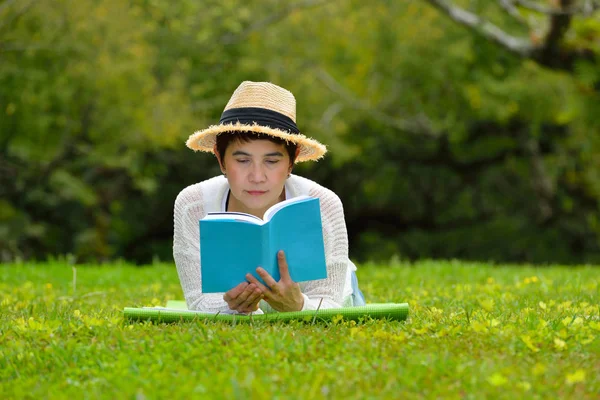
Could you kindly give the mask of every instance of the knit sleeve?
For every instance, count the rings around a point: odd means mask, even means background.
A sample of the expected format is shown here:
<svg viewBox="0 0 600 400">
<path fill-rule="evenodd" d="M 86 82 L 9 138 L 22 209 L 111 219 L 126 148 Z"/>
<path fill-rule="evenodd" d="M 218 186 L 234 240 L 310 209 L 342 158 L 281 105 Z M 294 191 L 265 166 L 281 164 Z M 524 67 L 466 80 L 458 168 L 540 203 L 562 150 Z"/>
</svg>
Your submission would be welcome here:
<svg viewBox="0 0 600 400">
<path fill-rule="evenodd" d="M 174 213 L 174 230 L 173 253 L 178 274 L 188 309 L 209 312 L 229 312 L 229 307 L 223 299 L 222 294 L 202 294 L 201 286 L 199 235 L 199 221 L 205 214 L 202 192 L 198 183 L 185 189 L 179 194 L 175 202 Z"/>
<path fill-rule="evenodd" d="M 327 279 L 306 282 L 302 290 L 305 297 L 305 303 L 303 309 L 316 309 L 321 302 L 320 309 L 342 307 L 343 301 L 343 293 L 346 275 L 349 265 L 347 231 L 342 202 L 335 193 L 324 187 L 317 185 L 310 190 L 310 195 L 320 199 L 327 272 Z"/>
</svg>

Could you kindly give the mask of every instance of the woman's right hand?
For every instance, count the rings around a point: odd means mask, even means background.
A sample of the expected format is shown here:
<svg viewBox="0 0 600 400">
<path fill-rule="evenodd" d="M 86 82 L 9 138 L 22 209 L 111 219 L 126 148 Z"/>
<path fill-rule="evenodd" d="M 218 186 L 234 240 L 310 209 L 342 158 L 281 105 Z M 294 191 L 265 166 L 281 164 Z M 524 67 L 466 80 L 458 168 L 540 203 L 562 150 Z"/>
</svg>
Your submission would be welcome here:
<svg viewBox="0 0 600 400">
<path fill-rule="evenodd" d="M 263 296 L 262 292 L 258 286 L 253 283 L 243 282 L 238 285 L 224 294 L 223 298 L 227 303 L 230 309 L 242 313 L 248 313 L 257 311 L 259 307 L 258 305 Z"/>
</svg>

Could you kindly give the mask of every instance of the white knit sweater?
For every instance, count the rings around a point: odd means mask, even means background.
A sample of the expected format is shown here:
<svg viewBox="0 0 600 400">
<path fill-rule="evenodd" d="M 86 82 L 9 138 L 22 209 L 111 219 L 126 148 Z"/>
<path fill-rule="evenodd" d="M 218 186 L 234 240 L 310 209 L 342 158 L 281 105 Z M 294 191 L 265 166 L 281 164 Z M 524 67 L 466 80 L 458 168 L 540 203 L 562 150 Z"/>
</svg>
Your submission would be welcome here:
<svg viewBox="0 0 600 400">
<path fill-rule="evenodd" d="M 202 294 L 201 286 L 199 236 L 199 221 L 209 212 L 222 211 L 222 201 L 228 192 L 229 186 L 225 177 L 218 176 L 190 186 L 180 192 L 175 202 L 174 213 L 174 236 L 173 253 L 179 277 L 187 304 L 189 309 L 210 312 L 231 312 L 221 293 Z M 330 190 L 310 180 L 292 174 L 286 182 L 286 192 L 289 198 L 301 195 L 308 195 L 320 199 L 323 233 L 328 277 L 322 280 L 301 282 L 299 284 L 304 297 L 303 310 L 317 309 L 322 298 L 321 309 L 342 307 L 345 297 L 352 293 L 349 280 L 350 271 L 357 269 L 348 257 L 348 239 L 342 204 L 338 196 Z M 261 301 L 260 308 L 265 311 L 273 311 L 265 301 Z"/>
</svg>

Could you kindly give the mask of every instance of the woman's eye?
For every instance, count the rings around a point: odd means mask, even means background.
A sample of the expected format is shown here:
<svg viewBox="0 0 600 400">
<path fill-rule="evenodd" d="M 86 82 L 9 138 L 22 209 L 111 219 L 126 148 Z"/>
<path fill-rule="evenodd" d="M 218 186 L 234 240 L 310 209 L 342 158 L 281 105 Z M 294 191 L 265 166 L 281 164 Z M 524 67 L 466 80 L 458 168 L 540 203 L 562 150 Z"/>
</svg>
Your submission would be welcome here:
<svg viewBox="0 0 600 400">
<path fill-rule="evenodd" d="M 276 164 L 280 161 L 278 160 L 266 160 L 266 163 L 272 165 Z"/>
<path fill-rule="evenodd" d="M 237 159 L 236 161 L 239 163 L 244 164 L 248 163 L 250 161 L 246 159 Z"/>
</svg>

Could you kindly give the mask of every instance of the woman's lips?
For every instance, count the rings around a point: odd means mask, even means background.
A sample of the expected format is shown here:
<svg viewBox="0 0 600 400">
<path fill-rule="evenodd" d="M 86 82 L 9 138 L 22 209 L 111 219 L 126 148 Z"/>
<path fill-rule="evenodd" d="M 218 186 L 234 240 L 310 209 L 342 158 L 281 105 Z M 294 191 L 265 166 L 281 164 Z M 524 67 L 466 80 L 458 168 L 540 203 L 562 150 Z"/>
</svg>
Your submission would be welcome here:
<svg viewBox="0 0 600 400">
<path fill-rule="evenodd" d="M 267 192 L 265 191 L 247 191 L 247 193 L 254 196 L 262 195 Z"/>
</svg>

